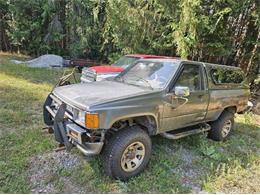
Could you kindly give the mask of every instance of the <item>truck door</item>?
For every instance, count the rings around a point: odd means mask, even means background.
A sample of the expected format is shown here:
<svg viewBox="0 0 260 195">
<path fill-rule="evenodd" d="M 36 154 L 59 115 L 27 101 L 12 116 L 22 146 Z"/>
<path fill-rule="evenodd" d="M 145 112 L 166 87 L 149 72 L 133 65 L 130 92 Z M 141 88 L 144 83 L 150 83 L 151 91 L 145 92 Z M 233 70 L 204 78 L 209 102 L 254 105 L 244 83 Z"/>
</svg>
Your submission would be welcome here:
<svg viewBox="0 0 260 195">
<path fill-rule="evenodd" d="M 164 103 L 162 126 L 162 131 L 172 130 L 183 127 L 193 125 L 201 122 L 205 117 L 207 109 L 209 96 L 208 95 L 207 85 L 206 78 L 206 74 L 203 65 L 199 63 L 187 63 L 181 65 L 181 68 L 177 78 L 173 83 L 173 84 L 169 91 L 165 96 Z M 179 95 L 177 96 L 175 92 L 176 87 L 188 87 L 189 91 L 189 95 L 184 97 Z"/>
</svg>

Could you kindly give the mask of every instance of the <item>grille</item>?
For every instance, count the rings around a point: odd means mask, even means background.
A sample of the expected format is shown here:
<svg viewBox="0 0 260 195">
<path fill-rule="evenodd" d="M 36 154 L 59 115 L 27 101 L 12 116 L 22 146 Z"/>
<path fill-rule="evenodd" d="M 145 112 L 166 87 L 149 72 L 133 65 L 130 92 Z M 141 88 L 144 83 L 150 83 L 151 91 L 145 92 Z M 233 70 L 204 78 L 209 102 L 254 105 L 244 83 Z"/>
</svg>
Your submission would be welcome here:
<svg viewBox="0 0 260 195">
<path fill-rule="evenodd" d="M 76 109 L 72 107 L 67 104 L 66 109 L 66 115 L 69 115 L 69 119 L 71 116 L 71 119 L 76 120 L 78 117 L 79 111 Z"/>
<path fill-rule="evenodd" d="M 91 70 L 92 69 L 88 69 L 82 72 L 82 79 L 90 81 L 95 81 L 96 79 L 96 75 L 95 71 Z"/>
<path fill-rule="evenodd" d="M 66 110 L 65 115 L 69 118 L 73 120 L 75 120 L 78 116 L 78 110 L 67 104 L 66 105 Z M 56 113 L 62 102 L 56 98 L 52 98 L 53 100 L 51 106 L 54 112 Z"/>
</svg>

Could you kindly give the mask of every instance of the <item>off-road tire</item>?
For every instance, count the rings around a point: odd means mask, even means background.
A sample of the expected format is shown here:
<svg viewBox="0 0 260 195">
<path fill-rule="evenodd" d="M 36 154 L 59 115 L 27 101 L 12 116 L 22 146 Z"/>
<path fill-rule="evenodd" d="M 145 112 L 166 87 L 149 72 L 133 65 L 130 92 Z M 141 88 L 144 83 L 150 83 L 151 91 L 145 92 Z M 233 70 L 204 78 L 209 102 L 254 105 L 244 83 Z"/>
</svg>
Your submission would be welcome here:
<svg viewBox="0 0 260 195">
<path fill-rule="evenodd" d="M 43 118 L 44 122 L 47 126 L 51 126 L 53 125 L 53 121 L 50 113 L 47 111 L 46 106 L 50 106 L 52 102 L 52 99 L 50 98 L 50 94 L 49 94 L 45 101 L 44 105 L 43 106 Z"/>
<path fill-rule="evenodd" d="M 223 141 L 227 139 L 230 135 L 233 130 L 234 126 L 234 113 L 228 111 L 224 111 L 217 120 L 211 123 L 211 129 L 208 134 L 208 137 L 213 140 L 218 141 Z M 222 134 L 223 128 L 224 126 L 227 121 L 231 121 L 231 128 L 229 132 L 226 136 L 223 136 L 223 132 Z"/>
<path fill-rule="evenodd" d="M 144 170 L 148 163 L 150 158 L 151 152 L 151 147 L 152 145 L 151 140 L 148 134 L 138 126 L 133 126 L 131 127 L 127 127 L 114 134 L 108 141 L 104 146 L 104 150 L 102 152 L 104 170 L 107 175 L 113 178 L 118 179 L 124 181 L 132 177 L 137 175 Z M 135 142 L 141 142 L 144 146 L 145 150 L 145 154 L 142 162 L 139 166 L 139 167 L 134 170 L 130 172 L 124 171 L 121 165 L 121 159 L 123 154 L 127 147 L 133 143 Z"/>
</svg>

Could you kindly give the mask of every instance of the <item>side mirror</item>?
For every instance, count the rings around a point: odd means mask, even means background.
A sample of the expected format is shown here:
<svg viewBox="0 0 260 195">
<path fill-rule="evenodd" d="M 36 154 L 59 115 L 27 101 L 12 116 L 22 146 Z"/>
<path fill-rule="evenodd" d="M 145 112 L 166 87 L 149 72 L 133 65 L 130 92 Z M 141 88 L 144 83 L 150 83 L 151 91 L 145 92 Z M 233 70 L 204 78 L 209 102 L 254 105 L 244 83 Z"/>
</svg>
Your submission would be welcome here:
<svg viewBox="0 0 260 195">
<path fill-rule="evenodd" d="M 175 89 L 175 95 L 181 97 L 187 97 L 191 94 L 190 93 L 189 87 L 180 86 L 176 86 Z"/>
</svg>

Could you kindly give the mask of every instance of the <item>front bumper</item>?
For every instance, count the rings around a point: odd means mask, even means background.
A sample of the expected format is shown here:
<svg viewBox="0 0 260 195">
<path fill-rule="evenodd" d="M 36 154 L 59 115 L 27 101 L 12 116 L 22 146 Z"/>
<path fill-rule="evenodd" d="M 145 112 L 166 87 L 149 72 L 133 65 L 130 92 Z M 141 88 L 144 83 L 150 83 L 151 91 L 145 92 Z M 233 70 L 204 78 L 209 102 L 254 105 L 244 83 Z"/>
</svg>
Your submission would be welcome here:
<svg viewBox="0 0 260 195">
<path fill-rule="evenodd" d="M 103 131 L 99 131 L 94 134 L 91 131 L 87 130 L 74 122 L 73 120 L 73 116 L 70 115 L 67 110 L 67 105 L 52 94 L 50 94 L 47 98 L 44 105 L 43 111 L 44 117 L 44 121 L 46 125 L 53 127 L 54 131 L 55 140 L 60 143 L 64 144 L 68 152 L 75 145 L 83 154 L 88 156 L 92 155 L 96 155 L 100 153 L 102 149 L 104 142 L 104 136 L 105 136 Z M 53 102 L 55 102 L 55 107 L 53 103 Z"/>
</svg>

